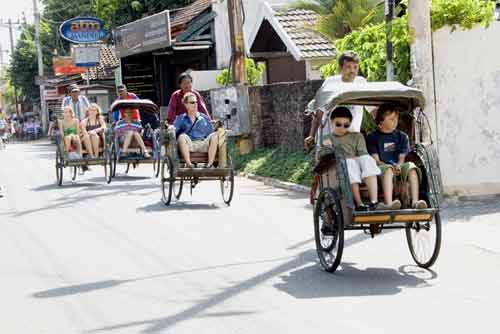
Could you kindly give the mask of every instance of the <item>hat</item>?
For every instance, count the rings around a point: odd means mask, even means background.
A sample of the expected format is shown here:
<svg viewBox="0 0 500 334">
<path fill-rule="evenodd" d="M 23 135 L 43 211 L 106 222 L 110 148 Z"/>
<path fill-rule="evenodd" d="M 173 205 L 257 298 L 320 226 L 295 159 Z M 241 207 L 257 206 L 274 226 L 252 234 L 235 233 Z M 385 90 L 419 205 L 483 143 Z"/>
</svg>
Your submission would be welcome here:
<svg viewBox="0 0 500 334">
<path fill-rule="evenodd" d="M 126 91 L 127 89 L 125 85 L 123 84 L 119 84 L 117 88 L 118 92 L 122 91 Z"/>
<path fill-rule="evenodd" d="M 72 86 L 70 91 L 71 93 L 75 92 L 79 92 L 80 91 L 79 87 L 75 85 L 76 86 Z"/>
</svg>

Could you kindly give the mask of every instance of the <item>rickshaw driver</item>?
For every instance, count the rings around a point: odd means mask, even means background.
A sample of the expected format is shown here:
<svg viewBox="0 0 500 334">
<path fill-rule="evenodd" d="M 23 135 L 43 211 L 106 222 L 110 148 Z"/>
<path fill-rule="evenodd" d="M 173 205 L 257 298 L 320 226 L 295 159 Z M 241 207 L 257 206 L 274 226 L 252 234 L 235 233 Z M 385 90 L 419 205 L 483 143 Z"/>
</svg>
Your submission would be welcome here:
<svg viewBox="0 0 500 334">
<path fill-rule="evenodd" d="M 197 111 L 197 95 L 191 92 L 187 92 L 183 97 L 182 101 L 186 108 L 187 113 L 177 116 L 174 124 L 180 152 L 186 163 L 187 167 L 192 168 L 193 165 L 190 159 L 190 152 L 208 152 L 208 163 L 207 167 L 212 167 L 214 162 L 218 146 L 218 137 L 208 116 Z"/>
</svg>

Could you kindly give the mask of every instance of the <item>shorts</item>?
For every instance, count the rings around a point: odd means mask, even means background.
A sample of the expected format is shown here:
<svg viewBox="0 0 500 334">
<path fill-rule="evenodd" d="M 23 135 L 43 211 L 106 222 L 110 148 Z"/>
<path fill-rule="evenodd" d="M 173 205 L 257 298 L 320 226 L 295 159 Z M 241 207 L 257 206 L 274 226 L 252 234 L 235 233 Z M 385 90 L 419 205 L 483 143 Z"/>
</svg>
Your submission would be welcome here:
<svg viewBox="0 0 500 334">
<path fill-rule="evenodd" d="M 419 182 L 420 182 L 422 178 L 420 169 L 412 162 L 406 162 L 402 164 L 401 169 L 401 174 L 397 176 L 394 176 L 394 183 L 406 183 L 408 180 L 409 173 L 412 169 L 416 170 L 419 178 Z M 378 167 L 381 169 L 382 173 L 383 176 L 388 169 L 393 169 L 393 166 L 388 164 L 383 164 Z"/>
<path fill-rule="evenodd" d="M 210 138 L 211 140 L 212 136 L 217 135 L 217 132 L 213 132 L 206 138 L 202 140 L 195 140 L 193 141 L 188 135 L 184 134 L 184 133 L 180 135 L 178 139 L 183 138 L 187 141 L 190 153 L 191 152 L 201 152 L 205 153 L 208 152 L 209 148 Z"/>
<path fill-rule="evenodd" d="M 371 156 L 367 155 L 362 156 L 353 158 L 347 158 L 346 160 L 350 182 L 352 184 L 357 184 L 361 183 L 363 179 L 372 176 L 376 176 L 381 174 L 381 171 L 377 165 L 375 160 Z"/>
<path fill-rule="evenodd" d="M 117 123 L 114 130 L 119 134 L 123 134 L 128 131 L 139 132 L 139 133 L 144 129 L 139 121 L 126 122 L 125 120 L 121 120 L 117 122 Z"/>
</svg>

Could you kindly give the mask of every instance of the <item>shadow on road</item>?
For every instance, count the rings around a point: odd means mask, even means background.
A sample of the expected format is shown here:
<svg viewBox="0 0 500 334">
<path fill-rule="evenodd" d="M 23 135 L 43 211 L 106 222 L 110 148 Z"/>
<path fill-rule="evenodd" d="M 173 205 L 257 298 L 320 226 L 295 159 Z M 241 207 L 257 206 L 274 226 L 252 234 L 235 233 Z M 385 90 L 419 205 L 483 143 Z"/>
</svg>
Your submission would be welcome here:
<svg viewBox="0 0 500 334">
<path fill-rule="evenodd" d="M 340 269 L 333 275 L 327 273 L 321 270 L 318 265 L 312 265 L 299 269 L 281 277 L 283 282 L 275 285 L 276 288 L 298 299 L 327 298 L 353 296 L 362 296 L 393 295 L 401 292 L 403 288 L 410 288 L 425 287 L 429 286 L 428 279 L 419 278 L 419 275 L 425 275 L 429 276 L 427 270 L 419 268 L 419 271 L 410 273 L 402 270 L 397 270 L 390 268 L 375 268 L 359 269 L 354 267 L 352 263 L 342 263 Z"/>
<path fill-rule="evenodd" d="M 158 202 L 141 207 L 137 208 L 137 211 L 144 212 L 163 212 L 174 211 L 197 210 L 218 210 L 228 206 L 223 204 L 219 205 L 214 203 L 210 204 L 193 203 L 185 202 L 177 202 L 173 203 L 168 206 L 165 205 L 160 201 Z"/>
<path fill-rule="evenodd" d="M 234 285 L 214 295 L 203 300 L 181 312 L 163 317 L 134 321 L 88 330 L 87 333 L 94 333 L 147 326 L 141 333 L 154 333 L 171 328 L 184 321 L 202 316 L 208 310 L 277 276 L 281 276 L 283 282 L 275 285 L 276 288 L 298 298 L 322 298 L 346 296 L 377 295 L 392 295 L 401 292 L 403 287 L 425 287 L 429 285 L 427 281 L 438 276 L 425 270 L 417 269 L 408 270 L 409 266 L 403 266 L 399 270 L 379 268 L 371 268 L 364 270 L 357 269 L 351 263 L 345 263 L 340 271 L 334 275 L 328 274 L 322 270 L 316 260 L 316 251 L 308 250 L 298 254 L 289 260 L 273 268 Z M 357 235 L 345 241 L 347 247 L 367 239 L 365 235 Z M 431 278 L 419 277 L 427 275 Z M 139 332 L 137 328 L 134 332 Z"/>
<path fill-rule="evenodd" d="M 447 207 L 442 210 L 442 215 L 444 222 L 467 222 L 471 220 L 476 217 L 485 215 L 496 214 L 500 213 L 500 197 L 495 197 L 493 198 L 483 199 L 463 201 L 458 202 L 451 205 Z"/>
</svg>

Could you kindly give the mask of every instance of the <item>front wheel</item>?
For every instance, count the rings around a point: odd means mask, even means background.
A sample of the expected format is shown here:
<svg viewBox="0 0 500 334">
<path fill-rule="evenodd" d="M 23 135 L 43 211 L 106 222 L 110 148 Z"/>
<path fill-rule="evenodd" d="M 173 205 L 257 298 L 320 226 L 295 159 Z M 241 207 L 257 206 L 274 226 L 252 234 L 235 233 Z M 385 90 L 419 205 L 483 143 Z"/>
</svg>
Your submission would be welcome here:
<svg viewBox="0 0 500 334">
<path fill-rule="evenodd" d="M 64 165 L 63 156 L 60 149 L 58 148 L 57 147 L 56 154 L 56 177 L 58 186 L 62 186 L 63 180 L 63 175 Z"/>
<path fill-rule="evenodd" d="M 162 197 L 162 201 L 166 206 L 170 205 L 172 199 L 172 195 L 174 192 L 175 180 L 175 176 L 173 170 L 173 164 L 171 159 L 168 155 L 164 157 L 161 167 L 161 183 Z"/>
<path fill-rule="evenodd" d="M 334 272 L 340 264 L 342 256 L 344 243 L 344 226 L 342 209 L 339 198 L 333 189 L 326 189 L 319 194 L 314 211 L 314 226 L 315 240 L 318 257 L 323 268 L 328 272 Z"/>
<path fill-rule="evenodd" d="M 411 255 L 418 266 L 424 268 L 429 268 L 434 264 L 438 257 L 441 245 L 441 221 L 439 211 L 434 216 L 434 220 L 427 222 L 416 222 L 408 223 L 406 227 L 406 236 Z"/>
</svg>

